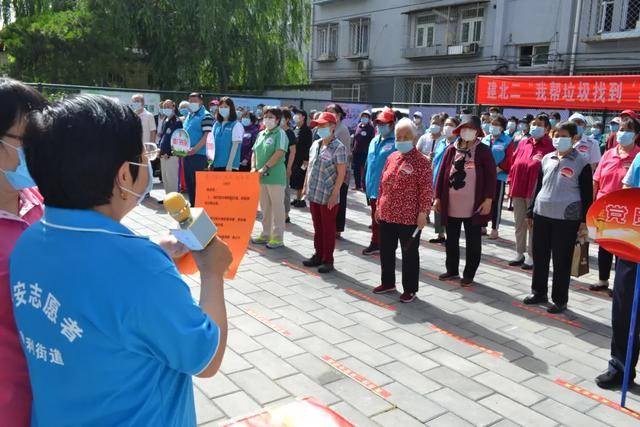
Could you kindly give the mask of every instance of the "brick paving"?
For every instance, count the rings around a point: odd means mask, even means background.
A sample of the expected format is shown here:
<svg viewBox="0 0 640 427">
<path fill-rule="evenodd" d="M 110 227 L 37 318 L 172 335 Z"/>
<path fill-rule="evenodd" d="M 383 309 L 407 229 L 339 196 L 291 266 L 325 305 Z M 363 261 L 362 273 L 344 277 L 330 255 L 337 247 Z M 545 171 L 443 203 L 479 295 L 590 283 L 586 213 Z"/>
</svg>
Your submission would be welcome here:
<svg viewBox="0 0 640 427">
<path fill-rule="evenodd" d="M 313 396 L 359 426 L 456 426 L 475 425 L 498 426 L 523 425 L 629 426 L 638 424 L 639 419 L 558 384 L 559 379 L 619 403 L 620 392 L 599 390 L 592 380 L 607 366 L 610 332 L 610 297 L 587 290 L 597 280 L 596 245 L 591 246 L 591 274 L 572 281 L 568 313 L 551 317 L 543 310 L 526 310 L 518 303 L 529 293 L 531 274 L 505 264 L 513 255 L 513 215 L 505 209 L 500 240 L 483 242 L 483 259 L 474 286 L 466 289 L 436 280 L 444 265 L 443 247 L 426 242 L 433 234 L 432 228 L 425 230 L 420 250 L 422 274 L 418 297 L 412 304 L 400 304 L 399 294 L 373 295 L 370 290 L 379 284 L 379 258 L 361 256 L 360 251 L 369 244 L 369 212 L 362 193 L 350 192 L 346 231 L 337 244 L 335 258 L 336 272 L 322 277 L 301 266 L 301 261 L 313 253 L 311 220 L 308 210 L 293 209 L 285 238 L 286 248 L 271 251 L 261 247 L 249 247 L 236 279 L 225 284 L 230 329 L 228 347 L 220 373 L 213 378 L 193 380 L 198 424 L 209 427 L 261 408 L 277 406 L 301 396 Z M 150 198 L 123 221 L 138 234 L 154 236 L 163 233 L 173 223 L 160 205 Z M 629 397 L 628 407 L 640 409 L 640 398 L 634 390 Z M 186 278 L 195 296 L 199 293 L 197 275 Z M 326 356 L 343 368 L 342 372 L 322 358 Z M 151 196 L 160 198 L 163 194 L 157 185 Z"/>
</svg>

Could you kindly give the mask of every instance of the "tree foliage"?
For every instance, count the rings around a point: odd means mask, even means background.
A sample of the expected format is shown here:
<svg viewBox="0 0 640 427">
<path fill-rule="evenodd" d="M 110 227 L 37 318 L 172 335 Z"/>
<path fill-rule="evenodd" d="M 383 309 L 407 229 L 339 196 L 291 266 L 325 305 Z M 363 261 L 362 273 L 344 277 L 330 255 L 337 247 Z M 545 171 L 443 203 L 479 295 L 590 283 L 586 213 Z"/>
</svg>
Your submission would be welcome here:
<svg viewBox="0 0 640 427">
<path fill-rule="evenodd" d="M 23 79 L 35 79 L 61 83 L 120 84 L 131 67 L 143 67 L 149 71 L 149 83 L 152 87 L 178 89 L 204 88 L 217 90 L 236 89 L 257 89 L 276 84 L 296 84 L 304 81 L 304 68 L 300 53 L 309 37 L 310 4 L 309 0 L 100 0 L 20 0 L 11 2 L 16 20 L 0 33 L 10 56 L 10 74 Z"/>
</svg>

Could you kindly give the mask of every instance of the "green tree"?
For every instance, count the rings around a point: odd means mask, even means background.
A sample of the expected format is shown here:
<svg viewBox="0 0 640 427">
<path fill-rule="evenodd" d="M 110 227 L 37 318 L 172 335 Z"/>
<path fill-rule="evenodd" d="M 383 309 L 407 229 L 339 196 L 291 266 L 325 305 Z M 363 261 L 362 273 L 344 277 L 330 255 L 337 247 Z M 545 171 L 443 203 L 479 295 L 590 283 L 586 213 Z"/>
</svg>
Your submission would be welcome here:
<svg viewBox="0 0 640 427">
<path fill-rule="evenodd" d="M 4 38 L 11 61 L 9 73 L 19 78 L 27 70 L 33 76 L 56 76 L 55 82 L 76 83 L 90 81 L 103 81 L 105 85 L 121 83 L 124 70 L 139 67 L 148 67 L 151 87 L 187 90 L 194 88 L 204 88 L 223 91 L 230 89 L 260 89 L 268 85 L 305 82 L 305 74 L 300 52 L 309 38 L 310 18 L 310 0 L 150 0 L 144 1 L 110 0 L 53 1 L 19 1 L 11 3 L 31 3 L 20 6 L 21 14 L 16 13 L 17 21 L 6 28 L 0 36 Z M 44 33 L 32 25 L 41 19 L 68 22 L 71 14 L 82 24 L 80 32 L 72 32 L 69 43 L 74 48 L 81 46 L 93 54 L 90 43 L 98 44 L 108 58 L 101 58 L 97 67 L 85 68 L 81 76 L 72 72 L 73 80 L 47 69 L 51 66 L 28 52 L 34 41 L 41 43 L 60 39 L 59 34 Z M 59 60 L 68 62 L 63 68 L 72 68 L 79 60 L 86 66 L 85 59 L 64 54 Z M 23 47 L 19 61 L 17 47 Z M 104 60 L 117 61 L 109 65 Z M 21 31 L 15 31 L 10 27 L 17 27 Z M 45 7 L 38 3 L 48 3 Z"/>
</svg>

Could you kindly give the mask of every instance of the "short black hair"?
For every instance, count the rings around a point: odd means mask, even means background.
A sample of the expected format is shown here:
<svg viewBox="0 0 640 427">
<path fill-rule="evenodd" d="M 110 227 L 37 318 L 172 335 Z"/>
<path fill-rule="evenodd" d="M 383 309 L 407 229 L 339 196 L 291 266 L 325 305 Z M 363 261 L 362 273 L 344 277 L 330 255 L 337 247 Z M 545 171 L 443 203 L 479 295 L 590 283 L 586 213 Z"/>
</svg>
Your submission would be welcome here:
<svg viewBox="0 0 640 427">
<path fill-rule="evenodd" d="M 539 120 L 543 122 L 544 122 L 545 126 L 547 129 L 551 127 L 549 117 L 547 114 L 543 113 L 539 114 L 535 117 L 535 120 Z"/>
<path fill-rule="evenodd" d="M 292 120 L 293 116 L 291 112 L 288 108 L 285 107 L 281 107 L 282 117 L 286 119 L 288 121 Z"/>
<path fill-rule="evenodd" d="M 24 139 L 24 147 L 28 168 L 42 195 L 47 206 L 70 209 L 89 209 L 110 203 L 118 170 L 126 162 L 140 162 L 143 148 L 141 121 L 136 113 L 127 106 L 107 97 L 95 95 L 80 95 L 62 100 L 40 112 L 31 113 Z M 139 166 L 129 165 L 134 180 L 138 178 Z"/>
<path fill-rule="evenodd" d="M 564 121 L 557 124 L 556 124 L 555 128 L 557 131 L 562 130 L 566 130 L 572 138 L 578 134 L 577 126 L 574 122 L 570 121 Z"/>
<path fill-rule="evenodd" d="M 336 103 L 328 105 L 325 109 L 325 111 L 333 110 L 340 116 L 340 120 L 343 120 L 346 115 L 344 111 L 340 105 Z"/>
<path fill-rule="evenodd" d="M 495 121 L 499 122 L 499 125 L 504 129 L 506 129 L 507 124 L 507 120 L 502 114 L 498 114 L 496 117 L 491 119 L 491 122 Z"/>
<path fill-rule="evenodd" d="M 447 119 L 440 114 L 438 113 L 432 116 L 430 121 L 433 122 L 435 121 L 443 123 L 443 122 Z"/>
<path fill-rule="evenodd" d="M 490 112 L 494 111 L 499 114 L 501 113 L 501 112 L 500 108 L 496 106 L 493 106 L 488 109 L 489 113 Z"/>
<path fill-rule="evenodd" d="M 510 121 L 514 121 L 517 125 L 519 121 L 519 120 L 516 116 L 512 116 L 507 120 Z"/>
<path fill-rule="evenodd" d="M 555 111 L 553 113 L 552 111 L 549 115 L 550 118 L 555 118 L 557 120 L 561 120 L 561 116 L 559 112 Z"/>
<path fill-rule="evenodd" d="M 282 111 L 279 107 L 275 106 L 268 106 L 266 110 L 267 111 L 264 111 L 263 115 L 267 115 L 265 114 L 270 113 L 274 115 L 277 121 L 279 121 L 281 119 L 282 115 Z"/>
<path fill-rule="evenodd" d="M 204 100 L 202 93 L 198 92 L 192 92 L 191 94 L 190 92 L 189 98 L 193 97 L 197 97 L 198 98 L 202 101 Z"/>
<path fill-rule="evenodd" d="M 460 114 L 472 114 L 472 111 L 468 108 L 463 108 L 460 110 Z"/>
<path fill-rule="evenodd" d="M 0 99 L 3 99 L 0 103 L 0 137 L 4 136 L 9 130 L 20 118 L 25 117 L 33 110 L 38 110 L 43 108 L 47 103 L 46 99 L 38 92 L 31 87 L 19 81 L 8 78 L 0 78 Z"/>
<path fill-rule="evenodd" d="M 216 120 L 221 123 L 225 120 L 221 115 L 219 111 L 219 106 L 223 103 L 227 104 L 230 110 L 228 118 L 229 122 L 237 121 L 238 118 L 234 102 L 230 97 L 224 96 L 219 101 L 218 108 L 216 112 Z"/>
<path fill-rule="evenodd" d="M 534 120 L 534 116 L 531 114 L 526 114 L 526 115 L 522 117 L 523 118 L 518 121 L 526 123 L 527 125 L 533 121 Z"/>
</svg>

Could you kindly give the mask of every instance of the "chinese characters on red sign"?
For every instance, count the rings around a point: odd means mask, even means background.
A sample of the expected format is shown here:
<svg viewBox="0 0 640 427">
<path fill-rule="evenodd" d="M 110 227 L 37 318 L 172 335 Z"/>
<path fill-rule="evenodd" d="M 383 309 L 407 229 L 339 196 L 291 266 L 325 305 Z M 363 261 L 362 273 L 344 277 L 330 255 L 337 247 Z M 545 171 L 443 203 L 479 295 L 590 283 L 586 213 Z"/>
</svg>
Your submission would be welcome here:
<svg viewBox="0 0 640 427">
<path fill-rule="evenodd" d="M 478 76 L 476 84 L 476 102 L 480 104 L 508 106 L 559 108 L 607 109 L 612 110 L 635 109 L 640 108 L 640 76 L 633 76 L 621 75 L 619 76 Z"/>
</svg>

